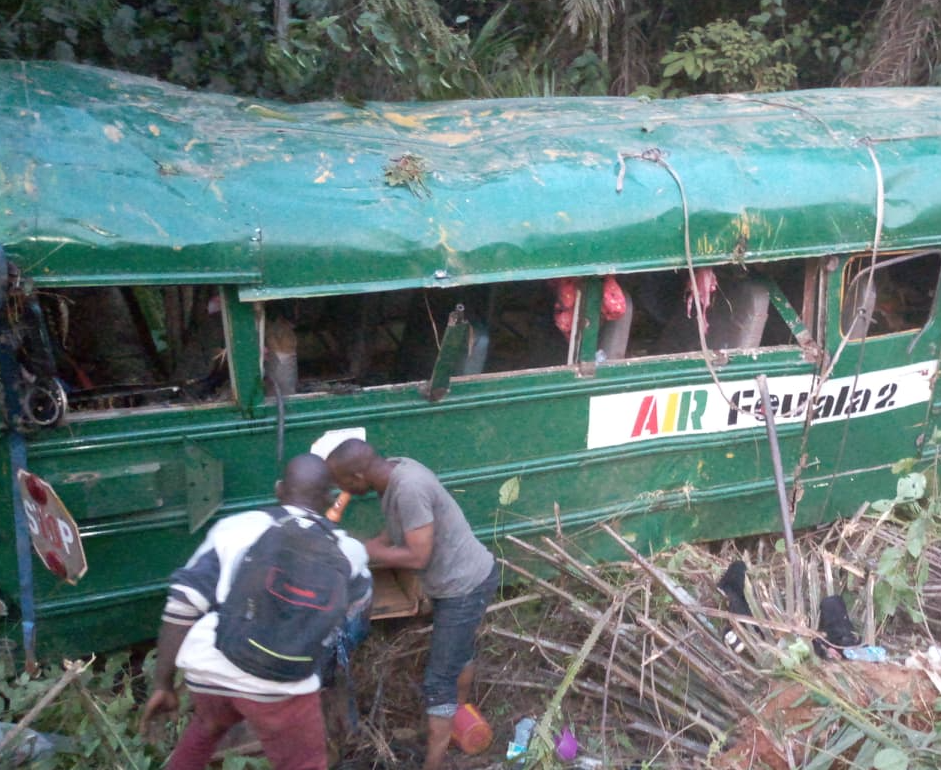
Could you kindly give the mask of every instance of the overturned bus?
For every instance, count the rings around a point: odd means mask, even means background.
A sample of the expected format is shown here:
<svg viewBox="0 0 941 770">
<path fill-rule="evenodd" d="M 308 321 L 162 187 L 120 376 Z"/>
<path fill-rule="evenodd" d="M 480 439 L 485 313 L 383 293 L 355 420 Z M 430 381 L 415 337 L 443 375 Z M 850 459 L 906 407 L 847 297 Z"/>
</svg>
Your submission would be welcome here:
<svg viewBox="0 0 941 770">
<path fill-rule="evenodd" d="M 595 527 L 603 520 L 641 548 L 778 530 L 781 524 L 766 417 L 773 414 L 793 525 L 801 528 L 853 513 L 863 500 L 893 495 L 892 463 L 909 456 L 928 464 L 937 452 L 938 284 L 941 261 L 941 89 L 830 90 L 653 101 L 612 98 L 527 99 L 419 104 L 278 104 L 189 91 L 137 76 L 66 64 L 3 62 L 0 66 L 0 242 L 2 249 L 3 488 L 0 492 L 0 595 L 7 613 L 1 634 L 43 654 L 99 650 L 154 637 L 168 575 L 188 556 L 215 518 L 270 503 L 282 462 L 324 439 L 362 434 L 384 454 L 413 456 L 440 473 L 483 542 L 503 554 L 507 538 L 570 537 L 594 560 L 623 556 Z M 381 526 L 377 499 L 352 501 L 343 522 L 356 535 L 372 535 Z M 406 579 L 379 592 L 379 613 L 413 612 L 419 604 Z M 71 518 L 43 519 L 53 502 Z M 81 546 L 81 569 L 62 564 Z"/>
</svg>

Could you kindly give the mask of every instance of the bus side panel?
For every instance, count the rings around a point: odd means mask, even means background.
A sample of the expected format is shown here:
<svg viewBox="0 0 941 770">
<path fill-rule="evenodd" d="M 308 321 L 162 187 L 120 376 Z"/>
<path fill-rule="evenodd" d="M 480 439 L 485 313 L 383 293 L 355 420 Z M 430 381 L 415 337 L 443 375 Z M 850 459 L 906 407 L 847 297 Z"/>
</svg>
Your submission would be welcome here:
<svg viewBox="0 0 941 770">
<path fill-rule="evenodd" d="M 734 430 L 708 431 L 687 420 L 686 430 L 677 430 L 679 418 L 667 426 L 666 412 L 620 415 L 629 439 L 639 424 L 646 433 L 635 441 L 588 448 L 591 399 L 626 394 L 642 405 L 680 391 L 709 392 L 710 405 L 703 414 L 730 423 L 729 391 L 720 398 L 697 360 L 663 358 L 604 367 L 595 377 L 577 377 L 572 369 L 454 382 L 446 398 L 434 404 L 419 397 L 414 386 L 375 389 L 345 395 L 297 397 L 285 401 L 284 458 L 303 452 L 325 431 L 360 426 L 383 454 L 412 456 L 436 470 L 463 507 L 476 533 L 498 553 L 510 553 L 503 538 L 510 533 L 538 542 L 539 536 L 576 536 L 589 561 L 620 557 L 618 546 L 597 534 L 596 523 L 609 520 L 641 550 L 682 542 L 778 530 L 779 516 L 767 437 L 762 424 Z M 188 558 L 206 531 L 189 532 L 185 450 L 191 444 L 222 463 L 224 495 L 217 516 L 273 502 L 273 482 L 278 476 L 277 407 L 269 401 L 249 420 L 226 408 L 159 413 L 75 425 L 31 446 L 30 469 L 56 484 L 81 525 L 90 570 L 76 588 L 59 584 L 35 562 L 40 651 L 83 651 L 155 636 L 167 577 Z M 888 458 L 908 456 L 925 427 L 926 397 L 907 407 L 821 423 L 812 428 L 797 523 L 805 525 L 852 513 L 861 498 L 892 486 Z M 727 390 L 736 382 L 744 395 L 758 373 L 769 372 L 772 393 L 790 376 L 811 382 L 810 368 L 793 348 L 737 358 L 720 373 Z M 383 525 L 375 496 L 352 502 L 343 522 L 356 536 L 371 536 Z M 803 423 L 782 421 L 779 431 L 784 471 L 790 480 L 802 447 Z M 3 535 L 3 587 L 16 585 L 12 541 Z M 500 501 L 501 486 L 518 476 L 519 499 Z"/>
</svg>

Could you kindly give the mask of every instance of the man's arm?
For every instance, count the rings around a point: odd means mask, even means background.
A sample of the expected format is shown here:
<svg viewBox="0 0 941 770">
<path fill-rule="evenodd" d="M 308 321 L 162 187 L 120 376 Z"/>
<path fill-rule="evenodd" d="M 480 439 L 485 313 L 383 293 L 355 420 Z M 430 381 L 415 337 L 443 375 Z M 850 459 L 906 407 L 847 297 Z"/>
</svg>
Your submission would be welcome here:
<svg viewBox="0 0 941 770">
<path fill-rule="evenodd" d="M 145 705 L 141 718 L 140 732 L 149 736 L 153 721 L 158 715 L 165 714 L 170 717 L 178 708 L 178 698 L 174 689 L 177 655 L 190 628 L 211 607 L 219 574 L 219 558 L 214 548 L 205 546 L 212 541 L 208 539 L 184 567 L 174 572 L 170 579 L 170 589 L 164 609 L 157 644 L 157 658 L 155 668 L 152 694 Z"/>
<path fill-rule="evenodd" d="M 161 625 L 157 645 L 157 657 L 155 669 L 153 686 L 155 690 L 163 690 L 170 691 L 174 690 L 174 683 L 176 668 L 175 660 L 183 641 L 191 626 L 175 624 L 165 621 Z"/>
<path fill-rule="evenodd" d="M 430 523 L 404 533 L 404 543 L 400 546 L 393 545 L 386 532 L 365 542 L 366 549 L 372 564 L 382 567 L 396 567 L 421 570 L 427 566 L 431 558 L 433 546 L 434 524 Z"/>
<path fill-rule="evenodd" d="M 157 647 L 157 656 L 154 677 L 153 693 L 145 704 L 140 724 L 140 733 L 149 734 L 154 718 L 161 714 L 171 716 L 178 710 L 179 702 L 174 688 L 175 662 L 178 651 L 190 627 L 189 625 L 180 625 L 164 621 L 159 632 Z"/>
</svg>

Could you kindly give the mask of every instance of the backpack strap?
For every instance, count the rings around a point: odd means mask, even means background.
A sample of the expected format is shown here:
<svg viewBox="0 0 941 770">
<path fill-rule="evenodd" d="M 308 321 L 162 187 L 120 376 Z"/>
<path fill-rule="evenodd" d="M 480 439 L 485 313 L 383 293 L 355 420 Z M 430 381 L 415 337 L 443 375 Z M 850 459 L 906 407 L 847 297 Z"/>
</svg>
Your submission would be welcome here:
<svg viewBox="0 0 941 770">
<path fill-rule="evenodd" d="M 336 542 L 338 543 L 339 539 L 335 531 L 337 529 L 336 525 L 320 515 L 318 514 L 312 517 L 308 517 L 308 520 L 312 521 L 327 535 Z"/>
<path fill-rule="evenodd" d="M 306 520 L 317 524 L 319 528 L 336 542 L 338 542 L 338 538 L 335 532 L 337 528 L 335 524 L 316 512 L 311 512 L 315 515 L 303 517 Z M 257 509 L 270 515 L 279 525 L 298 517 L 287 511 L 283 505 L 270 506 Z"/>
</svg>

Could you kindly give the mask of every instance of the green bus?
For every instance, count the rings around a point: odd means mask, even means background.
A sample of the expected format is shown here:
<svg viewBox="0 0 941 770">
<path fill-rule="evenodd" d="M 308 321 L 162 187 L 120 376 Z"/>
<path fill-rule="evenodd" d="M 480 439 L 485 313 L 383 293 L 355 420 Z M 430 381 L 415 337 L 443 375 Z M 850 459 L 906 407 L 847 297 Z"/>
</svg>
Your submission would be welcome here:
<svg viewBox="0 0 941 770">
<path fill-rule="evenodd" d="M 507 534 L 530 540 L 561 534 L 595 560 L 624 555 L 596 526 L 604 520 L 643 549 L 781 529 L 773 448 L 778 446 L 796 528 L 852 514 L 863 500 L 892 496 L 892 463 L 909 456 L 930 464 L 941 400 L 935 391 L 941 329 L 936 319 L 941 248 L 941 89 L 840 89 L 654 101 L 618 98 L 551 98 L 396 104 L 282 104 L 190 91 L 143 77 L 58 62 L 0 62 L 0 246 L 3 252 L 0 351 L 5 399 L 0 517 L 0 633 L 40 656 L 103 650 L 154 637 L 168 575 L 187 558 L 215 518 L 273 502 L 273 484 L 285 459 L 351 435 L 365 436 L 382 454 L 412 456 L 439 472 L 485 544 L 504 554 Z M 416 612 L 419 601 L 405 576 L 383 575 L 378 614 Z M 370 536 L 380 527 L 377 499 L 353 500 L 343 521 L 355 535 Z M 81 580 L 40 544 L 85 552 Z M 70 511 L 75 529 L 38 515 L 47 499 Z M 778 442 L 769 441 L 764 417 L 773 413 Z"/>
</svg>

